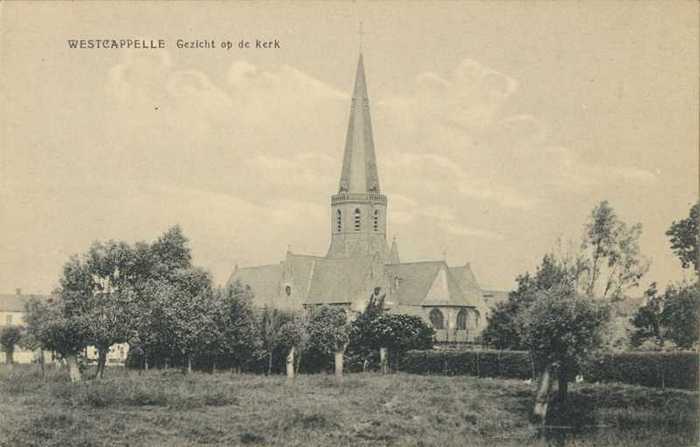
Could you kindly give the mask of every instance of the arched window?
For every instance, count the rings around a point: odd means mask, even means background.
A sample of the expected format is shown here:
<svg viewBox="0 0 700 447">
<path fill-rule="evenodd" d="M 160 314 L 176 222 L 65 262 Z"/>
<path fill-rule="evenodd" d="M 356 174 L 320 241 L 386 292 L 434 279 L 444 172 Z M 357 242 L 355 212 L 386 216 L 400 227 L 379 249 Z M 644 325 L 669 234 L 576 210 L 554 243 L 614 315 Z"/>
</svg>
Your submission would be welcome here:
<svg viewBox="0 0 700 447">
<path fill-rule="evenodd" d="M 336 212 L 336 230 L 338 233 L 342 232 L 342 212 L 339 208 Z"/>
<path fill-rule="evenodd" d="M 359 208 L 354 209 L 354 230 L 356 231 L 360 231 L 361 227 L 361 212 Z"/>
<path fill-rule="evenodd" d="M 292 290 L 292 289 L 290 285 L 287 285 L 285 288 L 285 293 L 287 296 L 291 296 Z"/>
<path fill-rule="evenodd" d="M 432 325 L 434 329 L 444 329 L 444 318 L 442 312 L 438 309 L 434 309 L 430 311 L 429 317 L 431 324 Z"/>
<path fill-rule="evenodd" d="M 375 232 L 379 231 L 379 210 L 374 210 L 373 223 L 373 228 Z"/>
<path fill-rule="evenodd" d="M 468 314 L 466 309 L 462 309 L 458 312 L 457 317 L 457 330 L 466 330 L 467 328 L 467 318 Z"/>
</svg>

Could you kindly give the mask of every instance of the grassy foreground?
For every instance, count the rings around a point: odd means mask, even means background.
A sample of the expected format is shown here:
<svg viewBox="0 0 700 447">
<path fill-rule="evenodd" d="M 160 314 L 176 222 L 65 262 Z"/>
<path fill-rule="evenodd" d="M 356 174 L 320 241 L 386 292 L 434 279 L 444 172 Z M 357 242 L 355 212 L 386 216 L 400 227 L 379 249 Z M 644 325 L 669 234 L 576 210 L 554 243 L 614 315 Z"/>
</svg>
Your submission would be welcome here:
<svg viewBox="0 0 700 447">
<path fill-rule="evenodd" d="M 252 445 L 315 446 L 343 445 L 458 446 L 663 446 L 698 445 L 697 393 L 619 385 L 573 385 L 571 398 L 587 427 L 557 432 L 564 435 L 533 439 L 528 430 L 527 420 L 534 386 L 521 381 L 438 376 L 353 374 L 346 376 L 344 383 L 337 385 L 331 376 L 319 375 L 301 376 L 291 385 L 283 378 L 223 373 L 183 375 L 176 371 L 152 371 L 142 374 L 117 368 L 109 369 L 105 380 L 71 384 L 62 371 L 50 370 L 43 380 L 35 367 L 15 367 L 12 371 L 0 366 L 0 446 L 128 446 Z"/>
</svg>

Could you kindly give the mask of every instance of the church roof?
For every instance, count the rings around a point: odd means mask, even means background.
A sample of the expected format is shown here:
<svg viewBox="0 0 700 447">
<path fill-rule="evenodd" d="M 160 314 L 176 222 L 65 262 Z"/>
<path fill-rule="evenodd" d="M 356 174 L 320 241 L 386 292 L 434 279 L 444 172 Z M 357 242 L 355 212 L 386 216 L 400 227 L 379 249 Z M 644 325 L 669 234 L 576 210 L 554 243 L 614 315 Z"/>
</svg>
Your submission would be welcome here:
<svg viewBox="0 0 700 447">
<path fill-rule="evenodd" d="M 393 264 L 385 265 L 391 280 L 398 278 L 398 287 L 396 291 L 396 300 L 403 305 L 442 305 L 479 307 L 481 298 L 477 290 L 470 288 L 476 283 L 475 278 L 472 283 L 465 282 L 464 278 L 469 276 L 457 271 L 465 267 L 449 268 L 444 261 L 427 261 L 423 262 Z"/>
<path fill-rule="evenodd" d="M 228 287 L 235 281 L 239 281 L 244 285 L 250 286 L 254 293 L 254 303 L 258 306 L 276 306 L 276 299 L 280 292 L 281 268 L 281 264 L 274 264 L 260 266 L 240 268 L 236 269 L 231 276 L 227 284 Z"/>
<path fill-rule="evenodd" d="M 376 162 L 368 96 L 362 54 L 360 54 L 358 62 L 347 133 L 339 188 L 339 192 L 356 193 L 380 192 L 379 179 Z"/>
<path fill-rule="evenodd" d="M 313 275 L 310 290 L 304 304 L 351 303 L 369 296 L 368 281 L 370 274 L 372 258 L 368 257 L 351 257 L 353 258 L 325 259 L 317 264 Z"/>
</svg>

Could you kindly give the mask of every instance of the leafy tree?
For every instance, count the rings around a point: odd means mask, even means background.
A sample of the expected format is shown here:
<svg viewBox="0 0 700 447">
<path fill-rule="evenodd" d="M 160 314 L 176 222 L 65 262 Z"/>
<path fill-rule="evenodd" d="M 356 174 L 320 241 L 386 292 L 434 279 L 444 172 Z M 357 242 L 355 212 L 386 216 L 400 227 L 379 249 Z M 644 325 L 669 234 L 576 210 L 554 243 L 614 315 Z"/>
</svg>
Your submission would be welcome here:
<svg viewBox="0 0 700 447">
<path fill-rule="evenodd" d="M 698 311 L 700 311 L 700 286 L 697 282 L 692 284 L 682 284 L 669 286 L 665 292 L 663 301 L 662 324 L 666 329 L 665 337 L 674 343 L 679 347 L 687 349 L 696 346 L 698 341 L 698 332 L 700 328 Z"/>
<path fill-rule="evenodd" d="M 0 344 L 6 357 L 6 365 L 13 365 L 13 354 L 17 345 L 20 341 L 22 336 L 22 328 L 15 325 L 11 325 L 0 328 Z"/>
<path fill-rule="evenodd" d="M 217 292 L 217 312 L 215 316 L 215 322 L 219 336 L 216 348 L 218 356 L 222 358 L 222 363 L 226 363 L 239 370 L 255 358 L 262 346 L 258 337 L 256 316 L 252 306 L 253 293 L 249 286 L 243 287 L 239 281 L 231 286 Z"/>
<path fill-rule="evenodd" d="M 671 227 L 667 230 L 666 235 L 670 237 L 671 247 L 673 251 L 678 257 L 683 268 L 688 268 L 692 265 L 697 273 L 699 271 L 698 260 L 699 255 L 698 246 L 698 239 L 700 236 L 698 225 L 700 218 L 700 203 L 696 203 L 691 208 L 688 217 L 672 223 Z"/>
<path fill-rule="evenodd" d="M 180 226 L 176 225 L 169 229 L 150 246 L 150 276 L 155 277 L 170 277 L 172 273 L 182 269 L 187 269 L 191 267 L 191 251 L 187 245 L 189 241 L 184 235 Z"/>
<path fill-rule="evenodd" d="M 663 320 L 664 296 L 659 294 L 657 288 L 656 283 L 652 283 L 645 292 L 645 305 L 637 309 L 630 322 L 633 328 L 630 338 L 630 342 L 633 347 L 638 347 L 648 341 L 661 348 L 664 346 L 666 333 Z"/>
<path fill-rule="evenodd" d="M 218 337 L 214 320 L 215 316 L 213 296 L 210 279 L 206 273 L 197 269 L 179 270 L 173 282 L 161 281 L 153 283 L 150 290 L 151 298 L 144 320 L 145 326 L 141 328 L 141 334 L 147 334 L 147 344 L 164 346 L 182 358 L 189 373 L 192 369 L 192 357 L 206 348 L 206 344 Z"/>
<path fill-rule="evenodd" d="M 130 338 L 132 331 L 131 323 L 132 319 L 130 303 L 135 299 L 132 286 L 133 276 L 134 255 L 132 249 L 124 242 L 109 241 L 105 243 L 95 241 L 83 257 L 72 256 L 64 267 L 63 274 L 58 292 L 69 316 L 81 317 L 87 331 L 88 343 L 98 350 L 97 377 L 104 377 L 107 354 L 112 345 L 127 342 Z"/>
<path fill-rule="evenodd" d="M 576 276 L 576 282 L 583 292 L 590 297 L 602 298 L 623 299 L 625 290 L 639 285 L 639 281 L 649 268 L 649 261 L 640 255 L 639 243 L 642 227 L 639 223 L 629 226 L 618 218 L 614 210 L 607 201 L 603 201 L 593 209 L 585 227 L 585 231 L 582 243 L 582 253 L 575 262 Z"/>
<path fill-rule="evenodd" d="M 44 325 L 47 320 L 50 311 L 48 307 L 49 303 L 41 301 L 39 299 L 32 297 L 25 304 L 25 313 L 24 317 L 25 325 L 24 334 L 20 342 L 23 347 L 31 351 L 39 350 L 39 362 L 43 376 L 45 371 L 44 356 L 44 351 L 49 349 L 45 343 L 44 330 Z"/>
<path fill-rule="evenodd" d="M 45 307 L 38 307 L 42 313 L 38 318 L 42 320 L 36 328 L 36 335 L 39 342 L 48 350 L 53 351 L 66 361 L 71 381 L 76 382 L 81 380 L 81 373 L 78 363 L 80 352 L 87 346 L 90 336 L 85 316 L 76 312 L 72 303 L 68 303 L 59 296 L 54 298 L 52 302 Z"/>
<path fill-rule="evenodd" d="M 609 307 L 604 302 L 576 294 L 574 288 L 562 286 L 538 292 L 535 301 L 519 315 L 522 339 L 535 361 L 537 368 L 540 372 L 535 407 L 533 414 L 545 420 L 549 396 L 552 385 L 552 376 L 555 371 L 558 379 L 558 391 L 560 402 L 566 400 L 569 383 L 581 367 L 602 344 L 603 330 L 609 319 Z"/>
<path fill-rule="evenodd" d="M 266 374 L 271 374 L 276 363 L 276 355 L 287 355 L 288 348 L 294 344 L 284 338 L 289 335 L 287 327 L 284 332 L 282 330 L 285 325 L 295 320 L 297 316 L 291 312 L 265 306 L 258 312 L 258 332 L 262 347 L 261 353 L 263 357 L 267 359 L 267 363 Z"/>
<path fill-rule="evenodd" d="M 554 254 L 546 254 L 543 258 L 534 275 L 527 273 L 520 275 L 516 278 L 517 289 L 509 293 L 507 300 L 497 304 L 487 320 L 487 326 L 482 334 L 484 343 L 497 349 L 525 350 L 526 346 L 521 338 L 521 332 L 519 314 L 530 306 L 535 300 L 539 291 L 544 291 L 566 284 L 572 285 L 575 275 L 575 268 L 558 261 Z"/>
<path fill-rule="evenodd" d="M 394 365 L 398 367 L 398 362 L 402 354 L 413 349 L 431 349 L 433 345 L 434 330 L 419 317 L 400 314 L 382 314 L 371 320 L 367 326 L 363 337 L 368 345 L 376 349 L 385 349 L 394 356 Z M 383 366 L 385 373 L 388 366 L 388 359 L 384 359 Z"/>
<path fill-rule="evenodd" d="M 343 356 L 349 342 L 350 332 L 350 325 L 348 324 L 346 312 L 341 308 L 326 306 L 322 306 L 313 311 L 308 325 L 309 341 L 309 349 L 323 356 L 334 356 L 336 380 L 341 381 L 343 376 Z"/>
<path fill-rule="evenodd" d="M 302 353 L 308 340 L 308 321 L 303 313 L 295 316 L 284 323 L 279 329 L 279 333 L 277 338 L 279 347 L 287 353 L 286 372 L 289 379 L 295 378 L 295 372 L 299 367 L 301 357 L 299 354 L 297 364 L 295 364 L 295 357 L 297 352 Z"/>
</svg>

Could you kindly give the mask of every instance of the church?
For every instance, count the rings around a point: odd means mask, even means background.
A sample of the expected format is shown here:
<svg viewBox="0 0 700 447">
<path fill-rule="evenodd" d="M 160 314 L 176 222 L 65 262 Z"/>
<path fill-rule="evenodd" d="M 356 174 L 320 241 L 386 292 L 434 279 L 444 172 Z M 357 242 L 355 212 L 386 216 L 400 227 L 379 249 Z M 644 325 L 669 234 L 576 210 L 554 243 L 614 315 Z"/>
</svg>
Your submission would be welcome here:
<svg viewBox="0 0 700 447">
<path fill-rule="evenodd" d="M 356 74 L 338 190 L 330 198 L 330 246 L 325 256 L 297 254 L 288 250 L 283 260 L 277 264 L 235 268 L 228 281 L 229 285 L 237 281 L 250 286 L 255 296 L 253 304 L 288 310 L 299 310 L 321 305 L 342 306 L 352 315 L 363 311 L 371 296 L 384 296 L 384 307 L 389 312 L 420 316 L 435 329 L 437 342 L 471 342 L 485 327 L 488 308 L 484 296 L 468 263 L 460 266 L 448 266 L 444 260 L 412 262 L 401 262 L 396 239 L 389 245 L 387 237 L 388 197 L 382 193 L 376 160 L 363 58 L 360 53 Z"/>
</svg>

